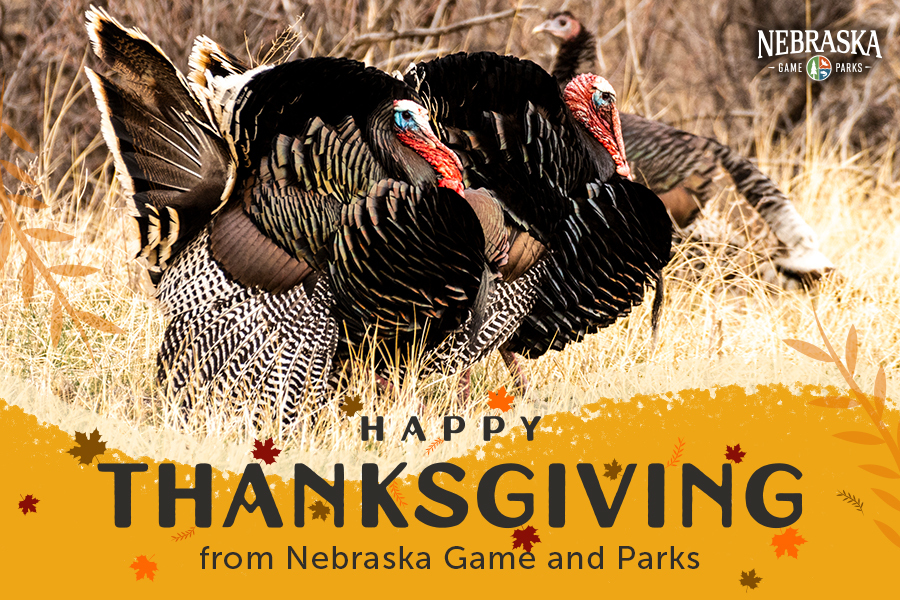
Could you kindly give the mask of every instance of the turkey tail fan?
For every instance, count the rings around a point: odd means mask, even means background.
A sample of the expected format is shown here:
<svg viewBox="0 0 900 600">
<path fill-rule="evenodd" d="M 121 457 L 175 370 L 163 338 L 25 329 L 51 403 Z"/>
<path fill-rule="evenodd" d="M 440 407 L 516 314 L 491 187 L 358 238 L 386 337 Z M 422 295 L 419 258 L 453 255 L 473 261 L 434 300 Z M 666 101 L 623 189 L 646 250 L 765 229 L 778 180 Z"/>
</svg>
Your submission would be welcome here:
<svg viewBox="0 0 900 600">
<path fill-rule="evenodd" d="M 202 100 L 211 121 L 221 124 L 223 119 L 223 107 L 227 102 L 226 95 L 235 92 L 238 87 L 246 82 L 247 78 L 238 77 L 250 71 L 250 67 L 240 59 L 223 48 L 204 34 L 195 39 L 189 59 L 189 72 L 187 78 L 196 96 Z"/>
<path fill-rule="evenodd" d="M 148 260 L 153 283 L 158 283 L 162 272 L 221 206 L 234 184 L 235 168 L 231 149 L 210 123 L 201 104 L 191 90 L 187 81 L 160 49 L 138 30 L 125 28 L 101 9 L 92 8 L 86 13 L 88 30 L 94 52 L 118 74 L 119 84 L 86 69 L 101 116 L 101 129 L 129 198 L 129 207 L 138 224 L 140 233 L 140 257 Z"/>
<path fill-rule="evenodd" d="M 249 70 L 248 66 L 240 59 L 223 48 L 209 37 L 203 35 L 196 38 L 189 58 L 190 71 L 187 77 L 191 82 L 203 88 L 209 87 L 208 75 L 214 77 L 224 77 L 242 74 Z"/>
</svg>

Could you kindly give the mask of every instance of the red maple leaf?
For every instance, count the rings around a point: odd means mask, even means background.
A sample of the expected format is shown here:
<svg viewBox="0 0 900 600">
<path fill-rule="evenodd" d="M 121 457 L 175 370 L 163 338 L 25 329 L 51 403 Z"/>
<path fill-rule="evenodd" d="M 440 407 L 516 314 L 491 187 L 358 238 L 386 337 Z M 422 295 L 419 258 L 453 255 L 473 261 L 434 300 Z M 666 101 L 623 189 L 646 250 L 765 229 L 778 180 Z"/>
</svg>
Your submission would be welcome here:
<svg viewBox="0 0 900 600">
<path fill-rule="evenodd" d="M 22 511 L 23 515 L 25 515 L 29 512 L 36 512 L 36 505 L 40 500 L 36 498 L 29 494 L 22 500 L 18 504 L 19 509 Z"/>
<path fill-rule="evenodd" d="M 798 558 L 798 546 L 807 542 L 802 536 L 798 535 L 798 530 L 789 527 L 783 534 L 778 534 L 773 537 L 771 545 L 776 546 L 776 557 L 780 557 L 786 552 L 790 557 Z"/>
<path fill-rule="evenodd" d="M 521 546 L 526 552 L 530 552 L 534 544 L 542 542 L 536 532 L 537 531 L 533 526 L 529 526 L 520 530 L 519 529 L 515 530 L 512 536 L 515 540 L 513 546 L 514 550 Z"/>
<path fill-rule="evenodd" d="M 727 460 L 731 460 L 737 463 L 741 463 L 746 453 L 740 450 L 740 444 L 737 444 L 733 447 L 726 445 L 727 452 L 726 452 L 725 456 Z"/>
<path fill-rule="evenodd" d="M 268 438 L 263 444 L 258 439 L 254 441 L 253 458 L 261 460 L 268 464 L 273 464 L 277 456 L 280 454 L 281 450 L 274 447 L 274 442 L 272 438 Z"/>
<path fill-rule="evenodd" d="M 488 406 L 493 409 L 499 409 L 504 412 L 505 412 L 511 409 L 511 405 L 514 400 L 513 396 L 507 394 L 504 385 L 495 392 L 489 392 L 490 401 L 488 402 Z"/>
<path fill-rule="evenodd" d="M 154 580 L 155 572 L 158 568 L 155 562 L 151 562 L 145 555 L 141 555 L 135 559 L 135 560 L 129 567 L 135 569 L 136 580 L 140 580 L 145 576 L 152 581 Z"/>
</svg>

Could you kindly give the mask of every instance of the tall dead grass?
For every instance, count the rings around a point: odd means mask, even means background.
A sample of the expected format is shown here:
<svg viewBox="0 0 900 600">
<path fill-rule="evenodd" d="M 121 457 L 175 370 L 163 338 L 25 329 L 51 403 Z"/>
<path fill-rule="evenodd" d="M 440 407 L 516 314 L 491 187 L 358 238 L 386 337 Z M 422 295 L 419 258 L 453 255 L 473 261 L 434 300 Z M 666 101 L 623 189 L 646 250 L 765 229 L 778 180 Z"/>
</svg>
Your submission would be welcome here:
<svg viewBox="0 0 900 600">
<path fill-rule="evenodd" d="M 799 358 L 780 341 L 785 338 L 818 339 L 810 307 L 814 304 L 828 332 L 841 337 L 853 323 L 860 334 L 859 379 L 864 388 L 873 381 L 879 363 L 886 369 L 889 394 L 900 370 L 900 231 L 893 139 L 856 147 L 826 119 L 814 121 L 810 138 L 803 129 L 784 131 L 778 98 L 752 96 L 752 118 L 735 117 L 695 90 L 672 85 L 672 72 L 656 80 L 658 57 L 686 30 L 700 36 L 709 23 L 676 19 L 678 3 L 628 2 L 635 15 L 633 35 L 650 41 L 640 46 L 651 109 L 686 128 L 713 133 L 755 150 L 761 168 L 777 181 L 820 236 L 823 251 L 836 263 L 840 276 L 824 280 L 812 295 L 766 287 L 722 247 L 682 247 L 667 271 L 669 283 L 659 344 L 651 351 L 649 306 L 643 305 L 611 327 L 562 352 L 552 352 L 523 366 L 532 388 L 504 416 L 509 424 L 519 417 L 572 409 L 603 398 L 626 398 L 670 390 L 778 381 L 839 384 L 837 373 Z M 0 153 L 27 168 L 37 181 L 38 190 L 8 190 L 13 193 L 39 193 L 49 208 L 39 212 L 16 209 L 23 227 L 55 227 L 76 236 L 67 244 L 37 244 L 46 264 L 86 264 L 101 269 L 88 277 L 62 281 L 71 304 L 114 322 L 126 332 L 119 337 L 88 330 L 94 360 L 69 324 L 56 348 L 50 345 L 51 292 L 39 283 L 31 306 L 23 308 L 19 280 L 23 256 L 16 246 L 0 274 L 0 386 L 0 395 L 71 431 L 101 420 L 113 443 L 138 454 L 226 466 L 246 460 L 250 440 L 278 434 L 276 424 L 213 402 L 196 405 L 188 415 L 155 385 L 156 355 L 165 325 L 142 269 L 132 261 L 130 222 L 103 143 L 96 134 L 97 115 L 78 72 L 87 42 L 81 28 L 83 2 L 65 2 L 45 32 L 38 31 L 7 80 L 5 102 L 11 121 L 41 150 L 32 158 L 0 139 Z M 151 10 L 129 0 L 109 3 L 110 12 L 143 28 L 182 66 L 192 37 L 205 32 L 249 59 L 263 56 L 283 26 L 297 34 L 286 56 L 295 57 L 343 51 L 390 70 L 416 59 L 458 50 L 496 49 L 545 61 L 545 42 L 527 34 L 544 15 L 530 10 L 444 35 L 359 44 L 353 40 L 367 33 L 446 25 L 481 14 L 506 11 L 515 4 L 489 0 L 464 6 L 448 1 L 323 2 L 308 6 L 290 2 L 197 3 L 172 2 L 169 12 Z M 470 424 L 457 442 L 440 445 L 428 462 L 452 455 L 481 439 L 475 420 L 488 413 L 487 391 L 514 384 L 497 355 L 474 367 L 471 400 L 463 405 L 456 396 L 458 377 L 396 379 L 390 392 L 382 394 L 362 367 L 341 392 L 362 398 L 365 414 L 385 416 L 385 442 L 361 442 L 358 417 L 346 418 L 335 401 L 320 416 L 279 441 L 288 449 L 285 464 L 300 460 L 324 472 L 339 459 L 351 465 L 367 460 L 423 464 L 426 443 L 399 441 L 410 415 L 419 415 L 430 441 L 438 436 L 444 414 L 465 416 Z M 602 46 L 614 79 L 633 95 L 637 90 L 623 29 Z M 43 69 L 39 117 L 23 123 L 34 67 Z M 614 24 L 623 16 L 621 4 L 584 3 L 592 19 Z M 30 44 L 49 40 L 53 31 L 79 53 L 37 54 Z M 711 119 L 687 119 L 706 101 Z M 698 68 L 684 70 L 684 78 L 700 80 L 706 75 Z M 716 227 L 729 227 L 719 214 L 706 215 Z M 647 20 L 650 7 L 664 7 L 663 16 Z M 698 253 L 706 256 L 703 270 L 696 269 Z"/>
</svg>

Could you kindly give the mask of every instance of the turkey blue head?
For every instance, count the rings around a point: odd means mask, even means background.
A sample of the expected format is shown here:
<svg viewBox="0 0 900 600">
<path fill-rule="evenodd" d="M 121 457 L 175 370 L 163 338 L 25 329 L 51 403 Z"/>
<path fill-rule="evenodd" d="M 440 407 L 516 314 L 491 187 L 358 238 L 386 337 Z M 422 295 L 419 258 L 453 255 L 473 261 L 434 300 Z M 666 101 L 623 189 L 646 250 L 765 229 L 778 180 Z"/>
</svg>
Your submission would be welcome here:
<svg viewBox="0 0 900 600">
<path fill-rule="evenodd" d="M 424 158 L 434 169 L 438 176 L 438 186 L 452 189 L 463 196 L 464 187 L 462 181 L 462 166 L 457 155 L 439 140 L 430 125 L 428 112 L 424 107 L 412 100 L 402 99 L 393 101 L 393 125 L 395 134 L 398 140 Z"/>
<path fill-rule="evenodd" d="M 591 74 L 582 74 L 575 78 L 566 86 L 564 94 L 565 101 L 574 116 L 607 151 L 615 163 L 617 173 L 623 177 L 631 179 L 630 167 L 627 162 L 619 115 L 616 103 L 615 91 L 609 82 L 602 77 Z"/>
</svg>

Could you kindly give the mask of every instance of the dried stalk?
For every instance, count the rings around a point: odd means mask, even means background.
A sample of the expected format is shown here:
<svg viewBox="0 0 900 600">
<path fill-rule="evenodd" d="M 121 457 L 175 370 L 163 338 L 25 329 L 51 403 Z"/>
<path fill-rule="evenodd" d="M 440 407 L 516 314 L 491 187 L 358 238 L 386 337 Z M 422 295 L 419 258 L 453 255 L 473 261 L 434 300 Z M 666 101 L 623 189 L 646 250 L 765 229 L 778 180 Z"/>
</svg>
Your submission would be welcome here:
<svg viewBox="0 0 900 600">
<path fill-rule="evenodd" d="M 386 32 L 376 32 L 359 35 L 350 43 L 349 48 L 352 51 L 363 45 L 369 45 L 382 42 L 388 42 L 400 39 L 435 37 L 457 32 L 474 27 L 506 19 L 514 16 L 521 12 L 531 10 L 544 10 L 540 7 L 528 5 L 491 14 L 474 17 L 440 27 L 416 28 L 405 30 Z"/>
</svg>

